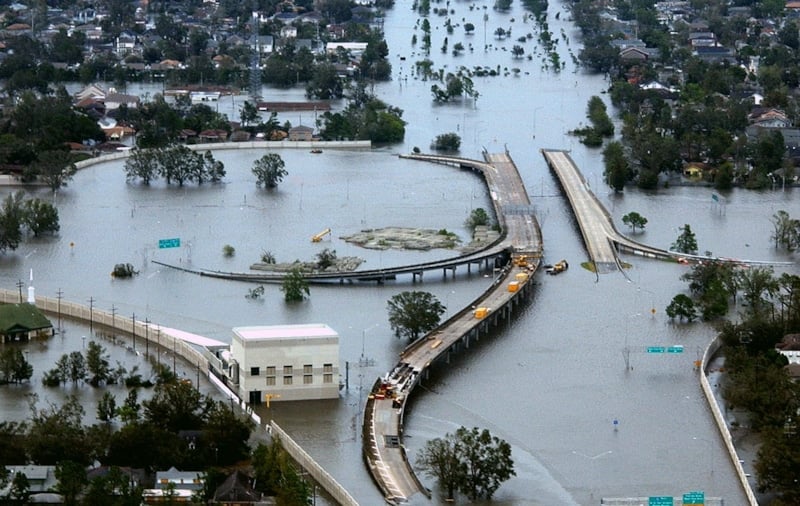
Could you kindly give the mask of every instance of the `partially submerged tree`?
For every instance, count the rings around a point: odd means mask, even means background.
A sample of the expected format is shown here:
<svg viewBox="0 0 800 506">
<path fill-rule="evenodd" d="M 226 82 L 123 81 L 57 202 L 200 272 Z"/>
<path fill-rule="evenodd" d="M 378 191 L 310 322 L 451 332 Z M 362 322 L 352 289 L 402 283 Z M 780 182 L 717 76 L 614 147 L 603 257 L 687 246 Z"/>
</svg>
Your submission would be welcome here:
<svg viewBox="0 0 800 506">
<path fill-rule="evenodd" d="M 507 442 L 491 435 L 488 430 L 475 428 L 469 430 L 462 426 L 453 434 L 446 434 L 444 438 L 438 438 L 428 441 L 419 454 L 415 464 L 430 476 L 436 478 L 440 486 L 446 493 L 448 500 L 453 500 L 455 489 L 459 490 L 471 500 L 490 499 L 502 483 L 515 475 L 514 464 L 511 458 L 511 447 Z"/>
<path fill-rule="evenodd" d="M 648 221 L 645 217 L 641 215 L 637 212 L 630 212 L 622 217 L 622 222 L 626 225 L 630 226 L 635 234 L 637 227 L 643 230 Z"/>
<path fill-rule="evenodd" d="M 413 341 L 421 335 L 439 326 L 441 315 L 447 310 L 433 294 L 420 291 L 405 291 L 392 297 L 387 303 L 390 326 L 398 338 L 407 338 Z"/>
<path fill-rule="evenodd" d="M 671 249 L 677 252 L 689 254 L 696 254 L 698 250 L 698 247 L 695 235 L 691 229 L 690 224 L 686 224 L 680 228 L 681 232 L 675 242 L 671 245 Z"/>
<path fill-rule="evenodd" d="M 677 317 L 681 320 L 686 320 L 691 323 L 697 316 L 693 300 L 688 296 L 684 294 L 677 294 L 666 308 L 666 313 L 669 318 L 673 319 Z"/>
<path fill-rule="evenodd" d="M 277 153 L 269 153 L 255 161 L 251 171 L 257 178 L 256 183 L 258 187 L 264 186 L 266 188 L 275 188 L 283 179 L 288 173 L 285 169 L 285 164 L 282 158 Z"/>
<path fill-rule="evenodd" d="M 281 289 L 284 293 L 284 298 L 286 302 L 299 302 L 305 299 L 310 293 L 308 283 L 304 277 L 300 267 L 295 267 L 286 274 L 281 285 Z"/>
</svg>

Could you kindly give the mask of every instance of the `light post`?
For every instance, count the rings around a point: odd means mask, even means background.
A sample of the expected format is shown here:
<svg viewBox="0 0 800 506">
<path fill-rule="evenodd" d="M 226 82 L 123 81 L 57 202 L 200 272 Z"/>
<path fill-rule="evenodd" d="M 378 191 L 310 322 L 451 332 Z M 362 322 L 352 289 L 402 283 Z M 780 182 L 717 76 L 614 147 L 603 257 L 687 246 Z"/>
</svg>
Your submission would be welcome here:
<svg viewBox="0 0 800 506">
<path fill-rule="evenodd" d="M 359 367 L 369 366 L 373 365 L 374 361 L 365 357 L 365 337 L 367 332 L 379 326 L 381 324 L 375 324 L 362 330 L 362 349 L 361 356 L 359 360 Z"/>
<path fill-rule="evenodd" d="M 590 461 L 591 467 L 591 475 L 589 487 L 590 493 L 590 499 L 593 499 L 594 489 L 596 477 L 596 461 L 601 458 L 614 452 L 612 450 L 608 450 L 597 454 L 592 456 L 588 455 L 576 450 L 572 450 L 572 454 L 580 456 Z"/>
</svg>

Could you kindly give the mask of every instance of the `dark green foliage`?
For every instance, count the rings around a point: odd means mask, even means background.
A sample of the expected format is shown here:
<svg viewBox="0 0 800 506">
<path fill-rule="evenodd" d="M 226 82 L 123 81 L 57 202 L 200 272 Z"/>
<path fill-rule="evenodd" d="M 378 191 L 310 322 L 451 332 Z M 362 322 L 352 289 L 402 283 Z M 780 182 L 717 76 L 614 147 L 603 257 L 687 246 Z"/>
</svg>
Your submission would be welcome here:
<svg viewBox="0 0 800 506">
<path fill-rule="evenodd" d="M 336 251 L 326 248 L 316 255 L 317 259 L 316 264 L 318 269 L 322 271 L 326 270 L 330 267 L 335 265 L 337 258 Z"/>
<path fill-rule="evenodd" d="M 255 161 L 251 170 L 257 179 L 256 184 L 259 188 L 263 185 L 266 188 L 275 188 L 289 172 L 285 170 L 285 164 L 282 158 L 277 153 L 268 153 Z"/>
<path fill-rule="evenodd" d="M 507 442 L 491 435 L 488 430 L 475 428 L 469 430 L 462 426 L 453 434 L 446 434 L 444 438 L 437 438 L 428 442 L 418 455 L 416 464 L 430 476 L 436 478 L 440 486 L 446 493 L 447 500 L 453 500 L 456 488 L 471 500 L 490 499 L 502 483 L 515 475 L 514 464 L 511 458 L 511 447 Z"/>
<path fill-rule="evenodd" d="M 359 84 L 344 110 L 336 113 L 326 112 L 321 119 L 321 135 L 324 140 L 370 140 L 377 143 L 390 143 L 402 141 L 405 134 L 405 123 L 402 119 L 402 111 L 385 103 L 367 92 L 363 84 Z"/>
<path fill-rule="evenodd" d="M 286 302 L 299 302 L 305 299 L 310 293 L 308 282 L 306 281 L 300 268 L 294 268 L 285 275 L 280 290 L 284 292 L 284 298 Z"/>
<path fill-rule="evenodd" d="M 267 445 L 260 443 L 252 453 L 252 463 L 255 474 L 255 489 L 266 495 L 277 496 L 279 504 L 284 504 L 294 506 L 307 506 L 311 500 L 311 488 L 299 475 L 296 466 L 287 453 L 275 438 Z"/>
<path fill-rule="evenodd" d="M 0 353 L 0 384 L 9 383 L 20 383 L 30 379 L 33 373 L 33 367 L 26 359 L 22 351 L 18 348 L 9 346 L 5 346 Z"/>
<path fill-rule="evenodd" d="M 461 144 L 461 137 L 457 134 L 453 132 L 438 135 L 434 141 L 432 147 L 434 150 L 447 151 L 458 151 Z"/>
<path fill-rule="evenodd" d="M 688 296 L 684 294 L 677 294 L 666 308 L 666 314 L 672 319 L 677 317 L 681 320 L 685 320 L 689 322 L 693 322 L 697 316 L 693 300 Z"/>
<path fill-rule="evenodd" d="M 60 407 L 51 405 L 45 409 L 36 409 L 36 398 L 32 399 L 30 404 L 31 416 L 26 447 L 28 457 L 33 463 L 41 465 L 55 465 L 59 462 L 67 460 L 87 465 L 92 461 L 93 455 L 86 451 L 87 445 L 85 429 L 82 424 L 84 412 L 76 397 L 72 396 Z"/>
<path fill-rule="evenodd" d="M 474 231 L 477 226 L 488 226 L 491 224 L 491 220 L 488 214 L 485 209 L 481 208 L 477 208 L 472 210 L 465 224 L 469 228 Z"/>
<path fill-rule="evenodd" d="M 626 225 L 630 226 L 635 234 L 637 227 L 643 230 L 646 225 L 648 220 L 637 212 L 630 212 L 622 217 L 622 222 Z"/>
<path fill-rule="evenodd" d="M 84 487 L 88 482 L 84 465 L 77 462 L 67 460 L 65 461 L 60 461 L 56 466 L 54 474 L 57 480 L 56 491 L 64 497 L 64 506 L 76 506 L 78 504 L 78 497 Z"/>
<path fill-rule="evenodd" d="M 23 222 L 34 236 L 39 236 L 46 233 L 55 234 L 60 230 L 59 217 L 58 212 L 54 205 L 49 202 L 37 198 L 33 198 L 24 202 L 24 207 L 23 214 L 24 218 Z"/>
<path fill-rule="evenodd" d="M 96 388 L 101 384 L 108 384 L 113 375 L 109 363 L 109 357 L 104 347 L 92 340 L 87 342 L 86 359 L 86 368 L 88 372 L 88 383 Z"/>
<path fill-rule="evenodd" d="M 215 159 L 209 151 L 202 155 L 182 145 L 173 144 L 151 149 L 136 148 L 132 150 L 125 163 L 126 179 L 129 183 L 138 179 L 146 185 L 159 178 L 165 178 L 167 185 L 175 181 L 181 187 L 186 182 L 195 182 L 200 185 L 206 182 L 219 182 L 225 175 L 224 165 Z"/>
<path fill-rule="evenodd" d="M 676 240 L 671 246 L 672 250 L 677 252 L 691 254 L 696 254 L 698 250 L 698 247 L 695 235 L 692 231 L 689 224 L 686 224 L 680 228 L 681 233 Z"/>
<path fill-rule="evenodd" d="M 413 341 L 425 333 L 439 326 L 441 315 L 447 310 L 433 294 L 420 291 L 405 291 L 394 296 L 388 301 L 387 306 L 390 326 L 398 338 L 406 338 Z"/>
</svg>

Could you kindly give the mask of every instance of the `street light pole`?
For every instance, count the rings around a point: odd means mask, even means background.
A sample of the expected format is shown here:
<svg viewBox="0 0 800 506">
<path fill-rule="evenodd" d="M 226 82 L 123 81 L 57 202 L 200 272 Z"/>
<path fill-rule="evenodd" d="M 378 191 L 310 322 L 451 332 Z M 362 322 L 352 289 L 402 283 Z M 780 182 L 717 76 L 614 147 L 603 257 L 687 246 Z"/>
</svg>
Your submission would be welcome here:
<svg viewBox="0 0 800 506">
<path fill-rule="evenodd" d="M 605 456 L 613 453 L 613 451 L 609 450 L 590 456 L 579 451 L 573 449 L 572 454 L 580 456 L 590 461 L 591 465 L 591 474 L 592 472 L 591 482 L 589 486 L 590 494 L 590 499 L 593 499 L 594 489 L 594 483 L 596 479 L 596 461 L 601 458 Z"/>
</svg>

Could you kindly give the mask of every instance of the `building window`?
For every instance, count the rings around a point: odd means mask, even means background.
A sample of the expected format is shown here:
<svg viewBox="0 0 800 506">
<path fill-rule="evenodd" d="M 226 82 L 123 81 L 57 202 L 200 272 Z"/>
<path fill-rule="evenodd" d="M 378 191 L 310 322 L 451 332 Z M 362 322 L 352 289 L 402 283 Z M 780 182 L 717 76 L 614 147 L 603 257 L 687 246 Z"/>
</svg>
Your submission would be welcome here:
<svg viewBox="0 0 800 506">
<path fill-rule="evenodd" d="M 266 372 L 267 376 L 275 376 L 276 374 L 276 367 L 274 366 L 269 366 L 266 368 Z"/>
<path fill-rule="evenodd" d="M 251 376 L 259 376 L 260 374 L 260 368 L 258 367 L 251 367 L 251 368 L 250 372 Z"/>
<path fill-rule="evenodd" d="M 275 376 L 268 376 L 266 379 L 266 385 L 269 386 L 275 386 L 276 382 L 276 380 Z"/>
<path fill-rule="evenodd" d="M 312 374 L 313 370 L 313 368 L 312 364 L 307 364 L 303 366 L 304 371 L 303 369 L 304 374 Z"/>
<path fill-rule="evenodd" d="M 328 384 L 333 383 L 333 374 L 329 373 L 325 373 L 323 376 L 323 383 L 324 383 Z"/>
<path fill-rule="evenodd" d="M 328 364 L 324 364 L 323 367 L 325 373 L 332 373 L 333 371 L 333 365 L 329 363 Z"/>
<path fill-rule="evenodd" d="M 306 384 L 313 384 L 313 375 L 309 374 L 305 374 L 303 378 L 303 383 Z"/>
<path fill-rule="evenodd" d="M 286 385 L 292 385 L 293 383 L 293 377 L 291 376 L 284 376 L 283 379 L 283 384 Z"/>
<path fill-rule="evenodd" d="M 293 373 L 293 367 L 290 365 L 284 365 L 283 368 L 283 374 L 286 375 L 292 375 Z"/>
</svg>

